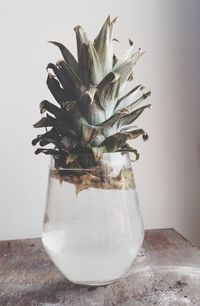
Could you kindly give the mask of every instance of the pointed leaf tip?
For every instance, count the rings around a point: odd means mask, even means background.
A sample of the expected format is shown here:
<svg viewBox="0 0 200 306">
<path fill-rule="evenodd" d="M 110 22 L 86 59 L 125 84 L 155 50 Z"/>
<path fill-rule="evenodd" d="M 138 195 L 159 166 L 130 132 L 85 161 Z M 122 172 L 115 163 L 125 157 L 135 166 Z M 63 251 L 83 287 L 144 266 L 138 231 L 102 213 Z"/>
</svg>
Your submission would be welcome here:
<svg viewBox="0 0 200 306">
<path fill-rule="evenodd" d="M 149 91 L 143 94 L 143 99 L 145 99 L 149 97 L 150 95 L 151 97 L 151 91 Z"/>
<path fill-rule="evenodd" d="M 144 133 L 143 136 L 142 136 L 144 141 L 146 141 L 150 138 L 149 137 L 147 133 Z"/>
<path fill-rule="evenodd" d="M 109 15 L 106 21 L 103 25 L 99 33 L 94 41 L 94 46 L 96 50 L 102 65 L 103 71 L 103 76 L 106 76 L 111 70 L 112 72 L 113 60 L 113 43 L 112 38 L 113 22 L 111 22 L 110 17 Z"/>
<path fill-rule="evenodd" d="M 115 16 L 111 22 L 110 20 L 110 25 L 113 26 L 114 25 L 118 18 L 118 16 L 116 16 L 116 18 Z"/>
<path fill-rule="evenodd" d="M 72 67 L 74 71 L 78 74 L 78 64 L 75 58 L 71 52 L 62 44 L 58 42 L 54 41 L 50 41 L 48 42 L 58 47 L 59 48 L 66 63 L 67 63 Z"/>
<path fill-rule="evenodd" d="M 106 20 L 107 21 L 105 22 L 110 24 L 111 22 L 111 18 L 110 14 L 109 14 Z"/>
<path fill-rule="evenodd" d="M 129 43 L 131 47 L 133 45 L 133 41 L 129 38 Z"/>
<path fill-rule="evenodd" d="M 74 27 L 74 31 L 76 32 L 79 31 L 80 28 L 83 28 L 79 25 L 78 25 Z"/>
<path fill-rule="evenodd" d="M 76 34 L 80 35 L 83 40 L 83 37 L 86 41 L 87 39 L 87 35 L 85 31 L 83 29 L 81 25 L 78 25 L 74 27 L 74 30 Z"/>
<path fill-rule="evenodd" d="M 46 77 L 50 80 L 55 78 L 55 76 L 53 74 L 49 73 L 48 72 L 48 77 Z"/>
<path fill-rule="evenodd" d="M 112 23 L 112 24 L 116 22 L 118 18 L 118 16 L 114 17 L 114 18 L 111 23 Z"/>
</svg>

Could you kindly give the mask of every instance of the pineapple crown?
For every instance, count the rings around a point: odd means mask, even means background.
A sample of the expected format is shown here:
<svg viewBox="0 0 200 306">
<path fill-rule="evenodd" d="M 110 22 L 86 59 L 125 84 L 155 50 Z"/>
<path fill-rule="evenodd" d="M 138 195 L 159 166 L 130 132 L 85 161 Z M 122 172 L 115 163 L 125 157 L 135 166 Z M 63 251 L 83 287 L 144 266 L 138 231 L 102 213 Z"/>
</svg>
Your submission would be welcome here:
<svg viewBox="0 0 200 306">
<path fill-rule="evenodd" d="M 133 80 L 133 72 L 135 65 L 143 53 L 140 49 L 135 52 L 133 42 L 129 39 L 129 49 L 118 59 L 113 50 L 113 40 L 112 33 L 116 18 L 112 21 L 109 15 L 93 43 L 88 39 L 86 34 L 81 26 L 76 26 L 75 29 L 77 44 L 77 60 L 63 44 L 53 41 L 49 41 L 58 47 L 62 53 L 63 59 L 59 60 L 56 64 L 50 63 L 47 66 L 48 77 L 47 78 L 47 86 L 54 97 L 58 105 L 55 105 L 46 100 L 40 102 L 40 112 L 47 114 L 34 125 L 35 128 L 45 128 L 46 132 L 36 137 L 32 142 L 33 145 L 39 144 L 41 146 L 35 152 L 35 154 L 43 153 L 54 157 L 56 162 L 59 167 L 71 168 L 75 164 L 84 167 L 81 161 L 80 155 L 85 153 L 91 155 L 94 161 L 98 161 L 102 153 L 113 152 L 131 152 L 135 154 L 135 160 L 139 158 L 139 153 L 126 142 L 141 135 L 145 141 L 149 138 L 143 129 L 136 127 L 133 123 L 150 104 L 138 108 L 136 107 L 150 95 L 150 91 L 144 92 L 144 86 L 138 85 L 124 95 L 123 93 L 125 88 L 128 83 Z M 50 144 L 53 144 L 53 148 L 45 147 Z"/>
</svg>

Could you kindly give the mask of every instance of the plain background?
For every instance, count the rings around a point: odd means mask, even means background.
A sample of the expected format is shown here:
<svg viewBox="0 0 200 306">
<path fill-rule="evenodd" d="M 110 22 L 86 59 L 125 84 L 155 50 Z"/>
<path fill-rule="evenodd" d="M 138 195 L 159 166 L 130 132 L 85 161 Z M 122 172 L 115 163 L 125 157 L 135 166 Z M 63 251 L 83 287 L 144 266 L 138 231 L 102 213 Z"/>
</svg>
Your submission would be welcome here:
<svg viewBox="0 0 200 306">
<path fill-rule="evenodd" d="M 26 238 L 40 236 L 47 182 L 48 160 L 46 156 L 35 156 L 30 142 L 38 132 L 31 127 L 40 117 L 38 106 L 40 101 L 44 99 L 53 100 L 46 86 L 46 64 L 61 57 L 59 51 L 53 46 L 45 42 L 55 40 L 65 43 L 75 53 L 75 38 L 73 30 L 75 25 L 80 24 L 86 29 L 90 37 L 94 38 L 100 27 L 108 15 L 119 17 L 115 30 L 116 37 L 120 40 L 119 52 L 127 48 L 129 36 L 134 41 L 136 48 L 141 47 L 147 52 L 137 65 L 135 83 L 144 83 L 147 88 L 152 90 L 151 102 L 153 106 L 152 111 L 146 111 L 138 123 L 149 132 L 150 140 L 146 143 L 138 142 L 137 146 L 141 154 L 140 160 L 133 165 L 144 221 L 145 228 L 174 227 L 193 242 L 200 245 L 200 95 L 200 0 L 194 0 L 103 0 L 99 1 L 89 0 L 82 1 L 50 0 L 36 1 L 24 0 L 12 1 L 7 0 L 0 3 L 0 26 L 1 48 L 0 82 L 1 112 L 0 129 L 1 133 L 0 186 L 0 239 Z"/>
</svg>

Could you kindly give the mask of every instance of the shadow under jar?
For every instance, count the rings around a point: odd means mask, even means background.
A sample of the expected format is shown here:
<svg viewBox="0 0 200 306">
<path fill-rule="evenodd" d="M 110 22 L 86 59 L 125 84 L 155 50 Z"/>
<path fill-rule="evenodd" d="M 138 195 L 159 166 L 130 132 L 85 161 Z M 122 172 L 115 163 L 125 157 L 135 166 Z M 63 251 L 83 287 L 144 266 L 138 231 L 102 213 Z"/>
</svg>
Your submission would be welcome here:
<svg viewBox="0 0 200 306">
<path fill-rule="evenodd" d="M 54 263 L 67 279 L 76 284 L 95 285 L 93 286 L 108 284 L 118 279 L 126 273 L 135 258 L 144 238 L 144 230 L 134 180 L 130 159 L 128 153 L 105 153 L 96 164 L 92 167 L 84 169 L 74 168 L 75 169 L 55 168 L 55 162 L 53 158 L 51 159 L 47 197 L 43 226 L 42 239 L 44 247 L 50 257 Z"/>
</svg>

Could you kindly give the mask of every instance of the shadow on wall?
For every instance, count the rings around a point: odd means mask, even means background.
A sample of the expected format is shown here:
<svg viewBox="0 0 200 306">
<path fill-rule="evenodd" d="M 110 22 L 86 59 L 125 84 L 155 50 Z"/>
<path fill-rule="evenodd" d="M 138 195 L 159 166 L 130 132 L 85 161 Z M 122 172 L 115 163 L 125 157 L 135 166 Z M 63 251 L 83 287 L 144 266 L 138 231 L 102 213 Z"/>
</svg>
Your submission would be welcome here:
<svg viewBox="0 0 200 306">
<path fill-rule="evenodd" d="M 172 1 L 166 2 L 166 5 L 171 12 L 171 16 L 175 22 L 170 27 L 176 26 L 175 36 L 176 44 L 176 51 L 172 45 L 170 50 L 172 59 L 171 63 L 172 73 L 176 75 L 176 84 L 174 88 L 178 94 L 178 98 L 173 108 L 172 120 L 169 121 L 172 125 L 172 132 L 174 135 L 172 143 L 173 149 L 173 174 L 174 178 L 172 178 L 175 198 L 174 205 L 179 205 L 179 211 L 175 208 L 177 220 L 177 229 L 184 234 L 192 241 L 200 246 L 200 119 L 199 121 L 200 108 L 200 35 L 198 30 L 200 17 L 200 4 L 199 0 L 187 1 L 178 0 L 173 3 L 174 9 L 172 9 Z M 174 52 L 176 56 L 174 61 L 173 58 Z M 163 23 L 168 26 L 168 22 Z M 170 31 L 174 31 L 171 27 Z"/>
</svg>

